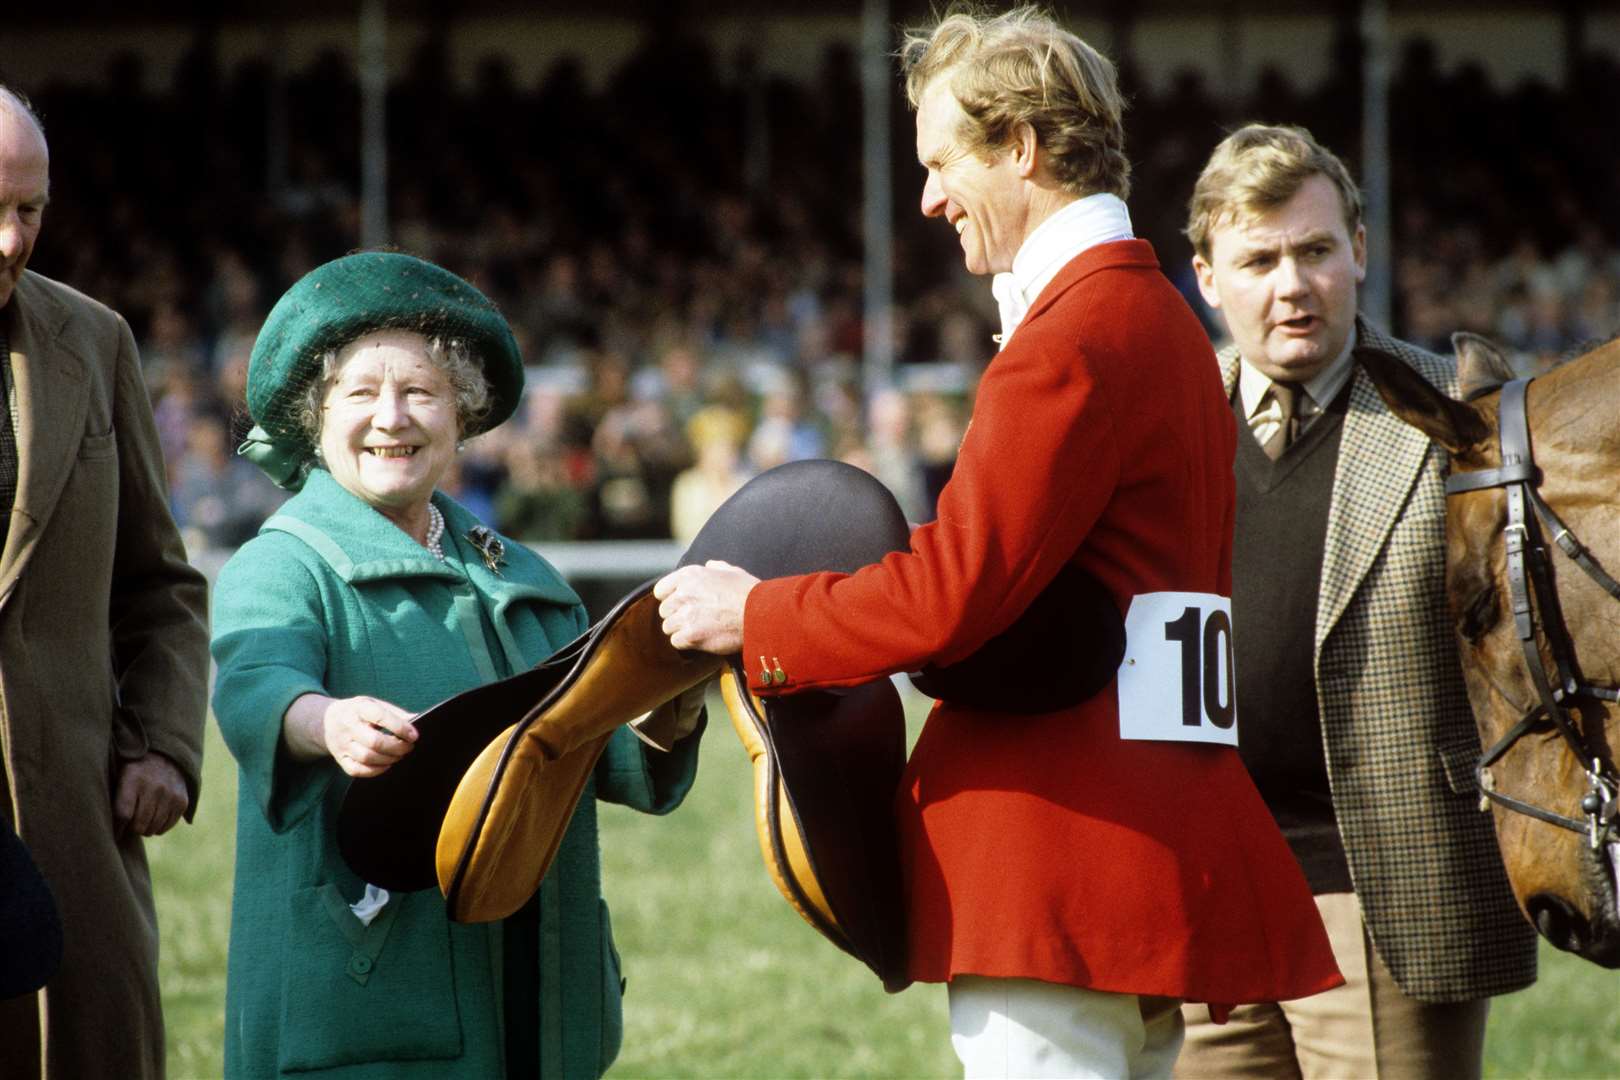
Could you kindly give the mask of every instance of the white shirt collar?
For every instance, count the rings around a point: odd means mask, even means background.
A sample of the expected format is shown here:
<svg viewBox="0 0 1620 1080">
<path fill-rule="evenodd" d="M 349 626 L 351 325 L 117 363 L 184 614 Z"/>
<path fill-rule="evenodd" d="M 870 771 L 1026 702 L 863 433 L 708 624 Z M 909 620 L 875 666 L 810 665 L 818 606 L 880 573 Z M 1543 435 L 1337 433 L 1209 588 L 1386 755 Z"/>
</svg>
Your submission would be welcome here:
<svg viewBox="0 0 1620 1080">
<path fill-rule="evenodd" d="M 1011 271 L 994 275 L 991 288 L 1001 312 L 1002 332 L 998 340 L 1004 345 L 1022 321 L 1032 303 L 1063 267 L 1088 248 L 1104 243 L 1134 238 L 1126 203 L 1111 193 L 1099 193 L 1075 200 L 1051 215 L 1028 236 L 1016 254 Z"/>
<path fill-rule="evenodd" d="M 1352 375 L 1353 365 L 1351 355 L 1357 341 L 1357 331 L 1353 325 L 1341 352 L 1334 360 L 1313 377 L 1302 384 L 1304 389 L 1318 409 L 1325 409 L 1337 396 Z M 1239 394 L 1245 417 L 1252 419 L 1261 406 L 1273 381 L 1250 364 L 1248 360 L 1240 357 L 1239 380 Z"/>
</svg>

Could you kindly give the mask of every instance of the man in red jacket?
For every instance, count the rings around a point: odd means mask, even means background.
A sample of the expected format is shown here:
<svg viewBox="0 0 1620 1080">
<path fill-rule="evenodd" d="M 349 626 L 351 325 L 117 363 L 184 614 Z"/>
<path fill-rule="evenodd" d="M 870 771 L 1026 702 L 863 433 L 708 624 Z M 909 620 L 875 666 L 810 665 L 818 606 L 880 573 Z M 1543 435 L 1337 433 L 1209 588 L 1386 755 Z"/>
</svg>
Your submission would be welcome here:
<svg viewBox="0 0 1620 1080">
<path fill-rule="evenodd" d="M 956 228 L 969 271 L 992 275 L 1003 322 L 1002 350 L 989 366 L 936 521 L 913 532 L 911 549 L 849 575 L 817 574 L 762 582 L 726 563 L 680 569 L 655 587 L 674 646 L 768 658 L 758 695 L 843 686 L 964 659 L 1010 626 L 1067 565 L 1102 582 L 1126 621 L 1128 649 L 1117 680 L 1073 706 L 1035 714 L 942 701 L 928 718 L 897 796 L 912 978 L 949 984 L 953 1044 L 969 1076 L 1167 1076 L 1183 1037 L 1177 1001 L 1208 1002 L 1219 1015 L 1230 1005 L 1315 993 L 1340 982 L 1310 891 L 1236 754 L 1229 611 L 1235 430 L 1204 331 L 1129 225 L 1121 98 L 1110 62 L 1037 10 L 1026 7 L 991 18 L 958 13 L 909 38 L 902 54 L 925 179 L 921 211 Z M 1062 667 L 1027 677 L 1064 679 Z"/>
</svg>

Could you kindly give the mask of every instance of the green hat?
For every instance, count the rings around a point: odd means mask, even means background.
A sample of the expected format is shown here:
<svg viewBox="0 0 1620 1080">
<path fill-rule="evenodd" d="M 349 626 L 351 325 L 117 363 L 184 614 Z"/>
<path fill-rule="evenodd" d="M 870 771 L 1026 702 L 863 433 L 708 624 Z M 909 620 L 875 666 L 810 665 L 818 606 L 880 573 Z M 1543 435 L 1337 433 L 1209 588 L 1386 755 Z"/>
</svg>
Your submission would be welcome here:
<svg viewBox="0 0 1620 1080">
<path fill-rule="evenodd" d="M 361 252 L 327 262 L 303 276 L 275 303 L 258 336 L 249 361 L 246 395 L 249 412 L 257 425 L 239 450 L 281 486 L 297 490 L 306 475 L 315 451 L 298 418 L 309 380 L 319 375 L 320 355 L 378 329 L 401 329 L 461 339 L 481 361 L 492 391 L 490 411 L 467 436 L 490 430 L 510 417 L 520 401 L 524 380 L 521 356 L 508 323 L 491 300 L 464 279 L 432 263 L 398 252 Z"/>
</svg>

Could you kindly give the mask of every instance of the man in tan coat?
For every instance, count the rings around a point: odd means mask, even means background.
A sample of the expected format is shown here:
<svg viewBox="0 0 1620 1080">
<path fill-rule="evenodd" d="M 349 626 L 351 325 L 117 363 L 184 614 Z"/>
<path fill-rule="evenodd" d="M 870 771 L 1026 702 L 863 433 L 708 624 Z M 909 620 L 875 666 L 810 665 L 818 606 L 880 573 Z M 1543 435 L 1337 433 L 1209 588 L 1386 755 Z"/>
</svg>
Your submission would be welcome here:
<svg viewBox="0 0 1620 1080">
<path fill-rule="evenodd" d="M 24 99 L 0 85 L 0 437 L 0 762 L 0 812 L 28 845 L 61 911 L 64 941 L 62 966 L 41 992 L 0 1001 L 0 1072 L 7 1077 L 160 1077 L 163 1073 L 163 1031 L 156 972 L 158 932 L 142 837 L 161 834 L 194 811 L 198 790 L 208 664 L 204 580 L 189 565 L 169 511 L 158 441 L 130 329 L 118 314 L 72 289 L 25 270 L 48 202 L 48 149 L 42 127 Z"/>
</svg>

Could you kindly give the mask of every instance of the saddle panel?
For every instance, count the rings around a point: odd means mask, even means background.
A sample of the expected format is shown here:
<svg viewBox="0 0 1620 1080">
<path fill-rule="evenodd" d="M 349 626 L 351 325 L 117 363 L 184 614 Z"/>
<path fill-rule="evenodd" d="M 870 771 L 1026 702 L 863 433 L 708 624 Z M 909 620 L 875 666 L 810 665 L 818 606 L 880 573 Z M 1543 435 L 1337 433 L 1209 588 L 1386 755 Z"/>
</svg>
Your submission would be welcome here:
<svg viewBox="0 0 1620 1080">
<path fill-rule="evenodd" d="M 340 809 L 337 825 L 339 850 L 346 863 L 364 880 L 390 890 L 407 891 L 438 886 L 445 873 L 440 867 L 439 841 L 447 816 L 454 816 L 458 828 L 471 828 L 483 807 L 470 793 L 459 796 L 474 804 L 450 810 L 470 771 L 492 742 L 500 742 L 585 678 L 594 689 L 602 682 L 592 670 L 606 638 L 615 644 L 608 658 L 626 690 L 648 671 L 655 697 L 660 680 L 682 681 L 669 672 L 691 669 L 693 682 L 678 686 L 672 695 L 708 676 L 720 661 L 707 657 L 684 657 L 670 649 L 660 631 L 650 581 L 622 600 L 608 615 L 534 668 L 453 696 L 412 718 L 420 734 L 414 750 L 380 776 L 352 780 Z M 553 758 L 664 702 L 658 701 L 607 725 L 589 709 L 566 715 L 540 735 Z M 610 683 L 598 706 L 613 715 L 629 707 Z M 480 769 L 477 781 L 493 782 L 497 769 Z"/>
<path fill-rule="evenodd" d="M 896 688 L 886 678 L 839 694 L 811 692 L 763 700 L 743 689 L 748 677 L 736 659 L 720 681 L 729 713 L 754 765 L 756 825 L 768 873 L 788 903 L 823 936 L 867 965 L 892 993 L 908 986 L 904 902 L 893 802 L 902 779 L 906 748 L 904 713 Z"/>
<path fill-rule="evenodd" d="M 766 737 L 763 704 L 744 689 L 735 673 L 727 671 L 720 676 L 721 693 L 735 730 L 754 768 L 754 802 L 756 834 L 767 873 L 785 900 L 804 920 L 847 952 L 851 951 L 819 886 L 804 845 L 803 834 L 794 817 L 791 801 L 783 785 Z"/>
<path fill-rule="evenodd" d="M 523 755 L 504 783 L 494 782 L 521 744 L 516 724 L 505 737 L 490 743 L 464 776 L 444 820 L 435 850 L 439 885 L 452 921 L 485 922 L 501 919 L 518 910 L 535 893 L 554 859 L 586 784 L 612 733 L 611 729 L 552 760 L 538 754 Z"/>
<path fill-rule="evenodd" d="M 545 699 L 565 678 L 585 643 L 583 637 L 538 666 L 507 679 L 485 685 L 447 699 L 413 718 L 419 737 L 414 749 L 379 777 L 353 779 L 345 795 L 337 820 L 337 840 L 342 858 L 362 879 L 391 891 L 411 891 L 437 886 L 434 852 L 444 815 L 465 772 L 490 742 L 536 702 Z"/>
<path fill-rule="evenodd" d="M 508 916 L 530 897 L 550 865 L 591 770 L 614 729 L 653 710 L 713 675 L 723 661 L 707 654 L 679 652 L 668 645 L 650 583 L 633 592 L 606 617 L 559 684 L 519 721 L 486 745 L 459 780 L 443 813 L 434 848 L 436 879 L 457 921 L 490 921 Z"/>
</svg>

